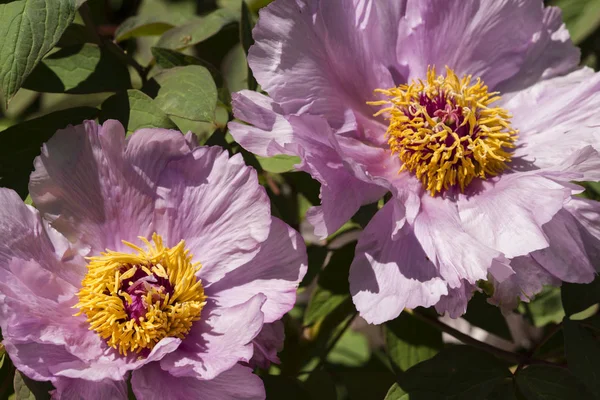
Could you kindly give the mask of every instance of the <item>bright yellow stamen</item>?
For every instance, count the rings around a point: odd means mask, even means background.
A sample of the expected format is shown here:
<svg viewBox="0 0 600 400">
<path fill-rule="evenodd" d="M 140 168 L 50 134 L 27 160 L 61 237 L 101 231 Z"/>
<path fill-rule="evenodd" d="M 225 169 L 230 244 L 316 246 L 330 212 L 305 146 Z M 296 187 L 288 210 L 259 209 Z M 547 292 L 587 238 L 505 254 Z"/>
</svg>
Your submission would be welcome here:
<svg viewBox="0 0 600 400">
<path fill-rule="evenodd" d="M 390 123 L 386 134 L 392 154 L 397 154 L 403 164 L 400 171 L 407 170 L 413 172 L 432 196 L 457 184 L 462 192 L 475 177 L 484 178 L 497 175 L 505 169 L 512 156 L 506 149 L 515 148 L 514 143 L 517 137 L 517 131 L 512 129 L 509 121 L 511 116 L 506 109 L 490 106 L 500 99 L 497 92 L 488 92 L 488 88 L 479 78 L 472 84 L 472 75 L 466 75 L 460 80 L 451 68 L 446 67 L 446 76 L 436 76 L 435 68 L 429 67 L 427 75 L 427 83 L 421 80 L 389 89 L 377 89 L 376 92 L 386 95 L 390 99 L 382 101 L 368 102 L 372 105 L 389 105 L 375 114 L 387 113 Z M 432 113 L 432 103 L 439 104 L 442 114 Z M 453 118 L 452 110 L 460 113 L 460 120 Z"/>
<path fill-rule="evenodd" d="M 206 303 L 206 297 L 200 280 L 195 277 L 202 265 L 193 262 L 183 240 L 171 248 L 164 247 L 161 236 L 155 233 L 152 237 L 153 244 L 144 238 L 139 238 L 147 245 L 147 251 L 127 242 L 123 242 L 138 253 L 124 253 L 107 250 L 99 256 L 89 258 L 88 271 L 82 282 L 82 287 L 78 294 L 79 302 L 73 308 L 79 308 L 77 315 L 85 314 L 90 325 L 90 330 L 95 330 L 109 345 L 125 355 L 130 352 L 139 352 L 145 349 L 152 349 L 162 338 L 169 337 L 184 338 L 189 332 L 194 321 L 200 320 L 201 311 Z M 168 279 L 172 294 L 162 285 L 139 285 L 147 291 L 141 296 L 146 313 L 138 319 L 129 317 L 125 306 L 133 304 L 132 296 L 125 291 L 134 284 L 130 280 L 128 285 L 124 285 L 125 281 L 132 278 L 139 271 L 143 271 L 144 275 L 153 279 L 157 277 Z"/>
</svg>

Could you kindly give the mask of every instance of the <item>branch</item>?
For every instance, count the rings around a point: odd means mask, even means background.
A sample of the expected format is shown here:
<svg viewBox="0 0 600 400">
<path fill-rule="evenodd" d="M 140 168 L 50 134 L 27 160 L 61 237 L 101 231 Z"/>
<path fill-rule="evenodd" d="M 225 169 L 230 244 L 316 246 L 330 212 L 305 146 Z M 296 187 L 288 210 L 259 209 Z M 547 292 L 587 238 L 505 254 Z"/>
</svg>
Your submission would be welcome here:
<svg viewBox="0 0 600 400">
<path fill-rule="evenodd" d="M 430 316 L 418 310 L 412 310 L 412 315 L 424 322 L 450 335 L 463 343 L 482 350 L 502 359 L 519 365 L 534 364 L 540 364 L 557 366 L 561 365 L 543 360 L 533 359 L 529 354 L 520 354 L 503 350 L 478 340 L 455 329 L 442 322 L 438 319 Z"/>
</svg>

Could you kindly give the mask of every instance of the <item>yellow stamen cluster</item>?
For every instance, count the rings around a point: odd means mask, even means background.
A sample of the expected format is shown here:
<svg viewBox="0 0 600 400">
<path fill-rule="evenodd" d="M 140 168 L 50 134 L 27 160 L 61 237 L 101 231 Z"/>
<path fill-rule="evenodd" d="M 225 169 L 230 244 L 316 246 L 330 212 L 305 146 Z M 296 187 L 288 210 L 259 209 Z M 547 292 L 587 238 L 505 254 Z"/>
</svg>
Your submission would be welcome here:
<svg viewBox="0 0 600 400">
<path fill-rule="evenodd" d="M 79 302 L 74 307 L 79 309 L 78 315 L 85 314 L 92 330 L 96 331 L 109 345 L 125 355 L 130 352 L 138 353 L 144 349 L 150 349 L 163 338 L 168 337 L 184 338 L 190 330 L 193 322 L 199 320 L 202 308 L 206 303 L 206 298 L 201 281 L 196 278 L 196 274 L 201 267 L 200 263 L 192 263 L 192 257 L 186 249 L 184 240 L 171 248 L 164 247 L 162 238 L 155 233 L 152 237 L 153 244 L 144 238 L 139 238 L 145 243 L 147 250 L 127 242 L 123 242 L 138 253 L 124 253 L 107 250 L 99 256 L 89 258 L 88 271 L 82 282 L 82 287 L 78 294 Z M 130 279 L 135 275 L 149 278 L 150 282 L 158 277 L 169 280 L 169 290 L 159 285 L 144 285 L 144 279 L 140 283 L 146 288 L 141 297 L 146 314 L 138 318 L 129 318 L 126 307 L 131 305 L 133 300 L 131 295 L 127 293 L 127 287 L 136 284 Z"/>
<path fill-rule="evenodd" d="M 392 154 L 397 154 L 403 164 L 400 171 L 407 170 L 413 172 L 432 196 L 458 184 L 461 191 L 476 177 L 485 178 L 489 176 L 495 176 L 505 169 L 511 157 L 507 149 L 515 147 L 514 143 L 517 137 L 517 131 L 511 128 L 509 121 L 511 116 L 506 109 L 490 106 L 501 98 L 494 92 L 488 92 L 488 88 L 479 78 L 472 84 L 472 75 L 467 75 L 460 80 L 451 68 L 446 67 L 446 76 L 436 76 L 435 68 L 429 67 L 427 75 L 427 83 L 420 80 L 393 88 L 375 90 L 390 98 L 384 101 L 368 102 L 372 105 L 390 105 L 374 115 L 388 114 L 390 122 L 386 135 Z M 458 111 L 461 118 L 440 118 L 440 114 L 432 113 L 432 104 L 441 102 L 439 110 Z"/>
</svg>

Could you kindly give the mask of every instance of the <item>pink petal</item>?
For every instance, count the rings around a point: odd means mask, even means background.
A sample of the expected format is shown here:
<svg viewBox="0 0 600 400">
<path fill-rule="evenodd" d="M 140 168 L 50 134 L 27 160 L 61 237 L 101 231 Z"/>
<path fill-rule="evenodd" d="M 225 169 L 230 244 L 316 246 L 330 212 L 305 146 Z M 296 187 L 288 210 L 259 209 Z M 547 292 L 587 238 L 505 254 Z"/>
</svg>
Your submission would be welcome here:
<svg viewBox="0 0 600 400">
<path fill-rule="evenodd" d="M 85 261 L 71 249 L 62 236 L 43 223 L 37 210 L 24 204 L 16 193 L 7 189 L 0 189 L 0 202 L 3 206 L 0 210 L 0 234 L 2 238 L 0 242 L 0 325 L 7 350 L 14 364 L 31 378 L 39 380 L 48 380 L 54 375 L 50 370 L 60 363 L 94 359 L 102 352 L 100 339 L 94 332 L 90 332 L 84 317 L 73 317 L 74 311 L 71 307 L 77 302 L 75 295 L 85 271 Z"/>
<path fill-rule="evenodd" d="M 36 170 L 32 173 L 29 189 L 34 202 L 42 214 L 53 221 L 53 226 L 82 247 L 90 248 L 95 254 L 108 248 L 115 250 L 125 249 L 122 240 L 134 241 L 139 236 L 149 236 L 156 230 L 152 223 L 155 187 L 159 174 L 169 160 L 189 154 L 189 147 L 179 132 L 156 129 L 145 129 L 135 133 L 126 144 L 124 128 L 116 121 L 106 121 L 102 127 L 91 120 L 83 124 L 58 131 L 44 146 L 42 153 L 35 161 Z"/>
<path fill-rule="evenodd" d="M 596 239 L 600 240 L 600 202 L 581 198 L 573 198 L 564 206 L 574 217 L 577 221 L 587 229 L 589 233 L 593 235 Z"/>
<path fill-rule="evenodd" d="M 397 27 L 402 17 L 400 4 L 389 2 L 340 0 L 334 2 L 310 0 L 301 0 L 290 3 L 278 0 L 261 10 L 259 21 L 253 32 L 256 43 L 250 49 L 249 62 L 255 76 L 263 89 L 280 105 L 286 114 L 306 113 L 314 115 L 325 115 L 335 130 L 345 124 L 345 109 L 352 108 L 369 115 L 373 113 L 365 102 L 373 98 L 373 89 L 394 87 L 392 74 L 399 75 L 393 50 L 397 40 Z"/>
<path fill-rule="evenodd" d="M 232 106 L 235 117 L 251 125 L 247 125 L 232 121 L 228 125 L 230 132 L 236 141 L 242 145 L 246 150 L 264 157 L 274 156 L 278 154 L 287 153 L 284 149 L 286 145 L 294 143 L 294 131 L 292 125 L 282 115 L 279 106 L 268 97 L 254 91 L 246 90 L 232 94 Z"/>
<path fill-rule="evenodd" d="M 531 174 L 523 174 L 515 173 L 504 175 L 498 178 L 472 182 L 466 194 L 460 196 L 457 204 L 460 215 L 461 223 L 465 230 L 482 243 L 505 254 L 509 258 L 525 255 L 549 245 L 547 238 L 542 229 L 542 225 L 550 221 L 555 214 L 561 209 L 570 192 L 561 185 L 543 177 Z"/>
<path fill-rule="evenodd" d="M 268 238 L 270 223 L 270 205 L 264 189 L 258 182 L 255 170 L 245 165 L 240 154 L 230 158 L 228 153 L 217 147 L 200 147 L 195 149 L 193 155 L 171 162 L 161 175 L 158 191 L 160 198 L 156 203 L 156 216 L 157 231 L 164 235 L 167 245 L 174 245 L 183 239 L 197 261 L 201 262 L 202 268 L 199 274 L 206 284 L 218 281 L 229 272 L 248 262 L 259 252 L 261 244 Z"/>
<path fill-rule="evenodd" d="M 439 302 L 435 306 L 436 311 L 440 314 L 448 315 L 451 318 L 458 318 L 466 313 L 468 303 L 477 287 L 464 280 L 462 285 L 456 288 L 452 288 L 448 290 L 448 294 L 441 297 Z"/>
<path fill-rule="evenodd" d="M 526 57 L 518 73 L 500 84 L 496 90 L 502 93 L 511 92 L 531 85 L 539 81 L 562 75 L 567 73 L 578 67 L 580 56 L 580 51 L 571 41 L 568 31 L 563 21 L 560 7 L 548 7 L 543 10 L 543 19 L 538 31 L 531 37 L 528 45 Z"/>
<path fill-rule="evenodd" d="M 455 288 L 463 285 L 463 280 L 475 285 L 478 280 L 487 278 L 488 271 L 494 260 L 503 257 L 497 250 L 467 228 L 459 215 L 456 205 L 453 201 L 440 197 L 432 197 L 425 193 L 421 199 L 421 208 L 414 222 L 414 232 L 426 255 L 439 267 L 439 272 L 450 288 Z M 494 231 L 498 228 L 493 225 L 489 225 L 483 228 Z"/>
<path fill-rule="evenodd" d="M 87 380 L 79 379 L 60 378 L 53 382 L 56 389 L 53 393 L 52 399 L 61 400 L 83 399 L 88 400 L 103 400 L 107 399 L 116 400 L 120 399 L 124 400 L 128 399 L 128 391 L 127 384 L 124 380 L 120 381 L 115 381 L 107 379 L 97 382 L 91 382 Z"/>
<path fill-rule="evenodd" d="M 554 276 L 563 281 L 578 283 L 588 283 L 595 279 L 596 273 L 596 268 L 600 266 L 600 241 L 588 232 L 586 228 L 576 220 L 572 214 L 565 210 L 561 210 L 551 221 L 544 225 L 543 229 L 548 238 L 549 247 L 533 252 L 530 256 L 546 270 Z"/>
<path fill-rule="evenodd" d="M 258 336 L 253 340 L 254 350 L 253 356 L 249 363 L 252 368 L 268 369 L 271 363 L 279 364 L 280 361 L 277 355 L 283 348 L 285 335 L 284 332 L 284 325 L 282 321 L 276 321 L 273 323 L 264 325 Z"/>
<path fill-rule="evenodd" d="M 262 308 L 265 323 L 270 323 L 278 320 L 294 306 L 296 298 L 296 290 L 307 269 L 306 248 L 300 235 L 294 230 L 277 218 L 273 218 L 268 239 L 263 243 L 259 252 L 250 262 L 225 275 L 222 279 L 206 289 L 206 293 L 209 298 L 214 299 L 223 307 L 229 307 L 246 302 L 256 294 L 261 293 L 266 296 L 266 301 Z"/>
<path fill-rule="evenodd" d="M 167 400 L 193 399 L 200 400 L 265 400 L 264 386 L 260 378 L 253 374 L 251 369 L 240 365 L 236 365 L 212 379 L 208 380 L 201 380 L 191 377 L 175 377 L 160 368 L 158 364 L 151 364 L 140 370 L 135 371 L 132 376 L 132 387 L 137 399 L 151 399 L 155 398 Z"/>
<path fill-rule="evenodd" d="M 201 320 L 196 322 L 177 351 L 167 355 L 159 362 L 162 368 L 175 376 L 189 376 L 205 380 L 213 379 L 218 375 L 231 368 L 240 361 L 247 362 L 251 359 L 253 352 L 252 340 L 258 335 L 263 325 L 263 316 L 261 308 L 265 301 L 265 295 L 258 294 L 244 303 L 230 308 L 218 307 L 211 303 L 204 308 Z"/>
<path fill-rule="evenodd" d="M 543 268 L 530 256 L 523 256 L 511 260 L 511 265 L 516 274 L 504 281 L 500 282 L 492 280 L 495 288 L 493 296 L 488 301 L 491 303 L 499 306 L 505 311 L 510 311 L 517 307 L 519 299 L 528 303 L 532 297 L 542 291 L 544 285 L 560 285 L 560 280 L 555 277 Z"/>
<path fill-rule="evenodd" d="M 412 308 L 419 306 L 428 307 L 437 303 L 442 295 L 447 294 L 447 288 L 437 269 L 424 252 L 409 225 L 398 220 L 403 216 L 402 206 L 391 199 L 373 218 L 359 238 L 354 259 L 350 271 L 350 289 L 354 303 L 361 316 L 370 323 L 377 324 L 396 318 L 405 307 Z"/>
<path fill-rule="evenodd" d="M 559 30 L 555 17 L 544 11 L 542 1 L 496 0 L 486 0 L 466 2 L 439 0 L 421 0 L 407 2 L 406 15 L 408 34 L 398 42 L 397 49 L 400 64 L 410 65 L 410 78 L 423 78 L 426 74 L 428 66 L 435 66 L 440 70 L 447 66 L 454 69 L 458 75 L 469 74 L 481 78 L 491 89 L 495 89 L 498 84 L 516 76 L 515 81 L 508 81 L 514 86 L 531 84 L 531 76 L 542 75 L 545 69 L 552 69 L 547 75 L 558 74 L 575 66 L 579 60 L 573 55 L 576 51 L 570 43 L 565 45 L 564 33 L 560 33 L 561 39 L 548 39 L 549 31 Z M 534 57 L 540 53 L 545 54 L 543 66 L 534 62 Z M 556 51 L 561 51 L 562 58 L 556 57 Z M 522 69 L 528 72 L 518 75 Z"/>
<path fill-rule="evenodd" d="M 600 150 L 600 116 L 597 111 L 600 106 L 600 74 L 594 72 L 590 69 L 584 68 L 565 76 L 540 82 L 517 94 L 501 105 L 513 113 L 512 126 L 519 130 L 518 146 L 514 152 L 513 159 L 531 169 L 544 168 L 553 168 L 563 163 L 576 152 L 588 145 Z"/>
</svg>

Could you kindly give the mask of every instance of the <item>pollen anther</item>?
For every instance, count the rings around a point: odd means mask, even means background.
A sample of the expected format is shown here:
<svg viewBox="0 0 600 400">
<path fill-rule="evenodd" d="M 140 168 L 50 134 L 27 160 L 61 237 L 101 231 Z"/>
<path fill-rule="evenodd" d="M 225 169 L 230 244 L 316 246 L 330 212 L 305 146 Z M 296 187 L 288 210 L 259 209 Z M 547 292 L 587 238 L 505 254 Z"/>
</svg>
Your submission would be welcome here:
<svg viewBox="0 0 600 400">
<path fill-rule="evenodd" d="M 386 114 L 390 122 L 386 134 L 392 154 L 400 158 L 403 164 L 400 171 L 407 170 L 415 174 L 432 196 L 457 185 L 462 193 L 475 177 L 484 179 L 498 174 L 507 168 L 507 164 L 512 159 L 509 149 L 513 148 L 518 133 L 509 125 L 511 116 L 507 110 L 491 105 L 500 99 L 497 92 L 488 92 L 488 88 L 479 78 L 473 83 L 471 74 L 459 79 L 452 69 L 446 66 L 446 76 L 436 76 L 435 67 L 429 67 L 426 82 L 420 80 L 389 89 L 376 89 L 377 93 L 384 94 L 389 99 L 367 103 L 373 105 L 387 105 L 374 115 Z"/>
<path fill-rule="evenodd" d="M 193 263 L 192 258 L 183 241 L 170 248 L 164 246 L 162 238 L 156 232 L 152 237 L 153 244 L 144 238 L 140 238 L 146 245 L 146 250 L 125 241 L 123 243 L 132 248 L 135 253 L 126 253 L 107 250 L 99 256 L 89 258 L 88 271 L 82 282 L 82 287 L 78 293 L 79 301 L 74 307 L 80 309 L 76 315 L 85 314 L 91 330 L 96 331 L 109 345 L 125 355 L 131 352 L 139 353 L 146 349 L 150 350 L 162 339 L 166 337 L 184 338 L 189 332 L 194 322 L 200 319 L 202 309 L 206 303 L 202 282 L 195 276 L 201 267 L 200 263 Z"/>
</svg>

